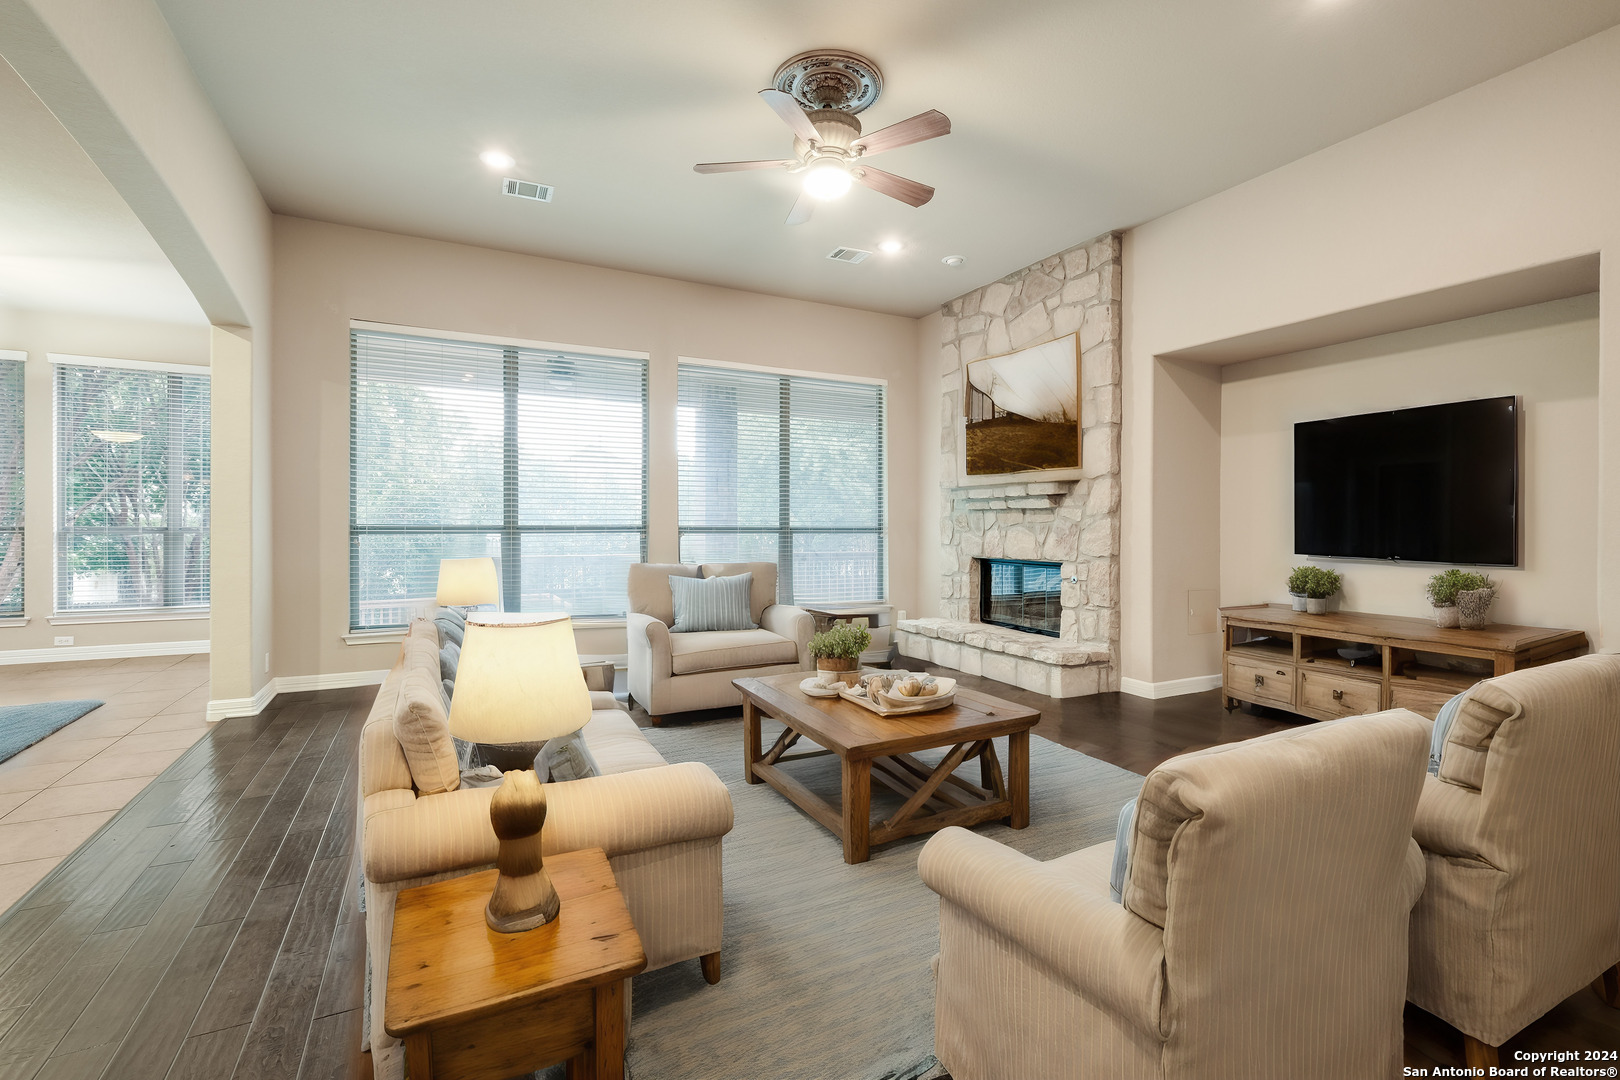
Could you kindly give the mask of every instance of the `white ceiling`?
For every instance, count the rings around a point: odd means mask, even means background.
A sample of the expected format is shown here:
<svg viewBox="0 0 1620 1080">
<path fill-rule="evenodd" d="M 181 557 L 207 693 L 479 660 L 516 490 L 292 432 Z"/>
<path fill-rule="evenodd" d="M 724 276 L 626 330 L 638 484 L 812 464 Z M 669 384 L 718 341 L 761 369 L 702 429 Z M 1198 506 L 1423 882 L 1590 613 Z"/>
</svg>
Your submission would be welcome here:
<svg viewBox="0 0 1620 1080">
<path fill-rule="evenodd" d="M 962 0 L 820 0 L 596 0 L 458 0 L 285 0 L 254 4 L 157 0 L 276 212 L 910 315 L 1093 235 L 1154 218 L 1619 23 L 1620 0 Z M 861 118 L 869 131 L 933 107 L 950 115 L 952 135 L 887 154 L 875 164 L 939 188 L 933 203 L 916 210 L 859 187 L 796 229 L 781 224 L 795 196 L 793 177 L 769 173 L 696 176 L 694 162 L 785 156 L 791 135 L 755 96 L 788 55 L 824 45 L 859 50 L 884 69 L 884 96 Z M 515 155 L 516 175 L 557 186 L 550 206 L 505 197 L 475 156 L 495 146 Z M 848 266 L 823 258 L 836 245 L 871 247 L 891 236 L 909 245 L 902 255 Z M 960 270 L 940 265 L 947 253 L 967 257 Z"/>
<path fill-rule="evenodd" d="M 109 315 L 179 323 L 207 323 L 199 305 L 146 229 L 65 129 L 8 64 L 0 60 L 0 307 Z"/>
</svg>

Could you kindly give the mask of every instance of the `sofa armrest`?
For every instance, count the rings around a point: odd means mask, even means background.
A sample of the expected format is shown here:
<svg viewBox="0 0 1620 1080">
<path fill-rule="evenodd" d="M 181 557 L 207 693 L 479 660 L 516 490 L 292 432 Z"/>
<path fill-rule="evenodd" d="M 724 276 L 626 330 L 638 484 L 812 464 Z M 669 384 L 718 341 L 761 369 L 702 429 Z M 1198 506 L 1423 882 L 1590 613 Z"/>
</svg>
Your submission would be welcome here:
<svg viewBox="0 0 1620 1080">
<path fill-rule="evenodd" d="M 692 840 L 723 837 L 732 828 L 733 812 L 728 789 L 706 764 L 690 762 L 631 772 L 544 785 L 548 815 L 541 835 L 545 855 L 599 846 L 611 857 Z M 363 857 L 366 878 L 385 884 L 494 864 L 498 847 L 488 813 L 495 786 L 419 796 L 409 789 L 391 789 L 366 797 L 364 809 Z"/>
<path fill-rule="evenodd" d="M 709 766 L 697 761 L 546 785 L 547 819 L 542 835 L 545 854 L 599 847 L 611 857 L 688 841 L 724 837 L 733 827 L 733 809 L 729 791 Z"/>
<path fill-rule="evenodd" d="M 599 711 L 610 711 L 614 710 L 628 712 L 627 706 L 616 698 L 610 691 L 603 691 L 591 690 L 589 694 L 593 713 Z"/>
<path fill-rule="evenodd" d="M 789 605 L 776 604 L 766 607 L 762 613 L 760 624 L 763 629 L 795 642 L 801 668 L 807 669 L 813 667 L 808 650 L 808 641 L 815 631 L 815 618 L 804 609 Z"/>
<path fill-rule="evenodd" d="M 939 831 L 923 848 L 917 865 L 924 882 L 944 900 L 956 905 L 1015 944 L 1083 997 L 1130 1021 L 1144 1033 L 1165 1038 L 1160 1022 L 1164 953 L 1162 931 L 1104 896 L 1085 892 L 1061 872 L 1001 844 L 956 826 Z"/>
<path fill-rule="evenodd" d="M 653 687 L 665 683 L 672 675 L 672 657 L 669 628 L 661 619 L 638 613 L 630 613 L 627 617 L 628 687 L 631 696 L 645 707 L 651 707 Z"/>
<path fill-rule="evenodd" d="M 1480 838 L 1483 797 L 1479 791 L 1441 780 L 1432 775 L 1426 775 L 1414 819 L 1413 836 L 1423 849 L 1437 854 L 1490 861 L 1485 856 Z"/>
</svg>

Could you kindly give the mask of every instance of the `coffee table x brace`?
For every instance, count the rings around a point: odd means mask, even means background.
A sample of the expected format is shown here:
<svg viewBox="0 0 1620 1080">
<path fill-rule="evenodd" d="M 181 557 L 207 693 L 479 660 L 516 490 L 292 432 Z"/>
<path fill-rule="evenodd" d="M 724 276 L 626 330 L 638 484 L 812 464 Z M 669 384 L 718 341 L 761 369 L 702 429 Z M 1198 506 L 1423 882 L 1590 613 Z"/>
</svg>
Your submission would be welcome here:
<svg viewBox="0 0 1620 1080">
<path fill-rule="evenodd" d="M 1038 710 L 958 687 L 952 706 L 930 712 L 886 718 L 846 699 L 813 699 L 799 690 L 804 671 L 775 676 L 733 680 L 744 699 L 745 778 L 749 784 L 767 783 L 843 840 L 845 863 L 866 862 L 871 846 L 953 825 L 968 826 L 1005 818 L 1013 829 L 1022 829 L 1029 824 L 1029 731 L 1040 718 Z M 842 765 L 842 798 L 839 807 L 830 803 L 782 768 L 788 762 L 834 754 Z M 900 794 L 906 801 L 892 815 L 875 825 L 871 820 L 871 784 L 875 780 Z M 762 753 L 762 716 L 770 716 L 786 726 L 771 748 Z M 980 764 L 978 785 L 954 774 L 955 769 L 976 758 Z M 943 759 L 933 766 L 915 756 L 917 751 L 948 748 Z M 1007 771 L 1005 777 L 992 739 L 1007 736 Z M 804 738 L 823 749 L 790 752 Z"/>
</svg>

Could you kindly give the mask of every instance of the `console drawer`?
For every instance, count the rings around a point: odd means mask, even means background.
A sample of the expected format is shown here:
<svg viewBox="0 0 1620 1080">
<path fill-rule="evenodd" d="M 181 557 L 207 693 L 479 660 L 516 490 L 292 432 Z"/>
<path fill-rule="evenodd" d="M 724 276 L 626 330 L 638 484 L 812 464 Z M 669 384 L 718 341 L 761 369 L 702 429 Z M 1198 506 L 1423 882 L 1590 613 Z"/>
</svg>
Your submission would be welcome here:
<svg viewBox="0 0 1620 1080">
<path fill-rule="evenodd" d="M 1409 685 L 1409 681 L 1396 676 L 1392 681 L 1391 708 L 1405 708 L 1431 719 L 1435 719 L 1441 707 L 1453 696 L 1453 692 L 1416 687 Z"/>
<path fill-rule="evenodd" d="M 1304 670 L 1300 678 L 1299 706 L 1302 712 L 1326 718 L 1335 718 L 1365 714 L 1379 711 L 1381 700 L 1381 682 L 1320 670 Z"/>
<path fill-rule="evenodd" d="M 1226 660 L 1224 679 L 1225 694 L 1258 703 L 1290 708 L 1294 705 L 1294 666 L 1288 662 L 1263 662 L 1258 660 L 1228 656 Z"/>
</svg>

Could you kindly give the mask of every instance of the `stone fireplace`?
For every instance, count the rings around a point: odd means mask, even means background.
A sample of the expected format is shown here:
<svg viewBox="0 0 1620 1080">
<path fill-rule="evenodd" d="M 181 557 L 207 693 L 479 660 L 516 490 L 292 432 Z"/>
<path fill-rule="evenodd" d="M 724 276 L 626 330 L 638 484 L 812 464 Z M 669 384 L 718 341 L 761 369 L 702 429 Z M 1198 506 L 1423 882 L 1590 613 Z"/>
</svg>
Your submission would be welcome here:
<svg viewBox="0 0 1620 1080">
<path fill-rule="evenodd" d="M 1061 698 L 1118 690 L 1119 594 L 1120 298 L 1120 237 L 1111 233 L 1068 250 L 950 302 L 943 310 L 941 354 L 942 410 L 940 538 L 944 553 L 938 617 L 903 620 L 896 629 L 901 654 Z M 1052 340 L 1079 332 L 1081 467 L 1078 479 L 1045 480 L 1038 474 L 985 484 L 961 482 L 963 364 Z M 1014 571 L 996 569 L 995 560 L 1003 566 L 1056 567 L 1016 572 L 1036 586 L 1017 603 L 1002 601 L 1001 613 L 1039 614 L 1038 626 L 1018 626 L 1019 618 L 996 618 L 996 596 L 985 597 L 987 575 L 993 595 L 997 581 L 1011 581 Z"/>
</svg>

